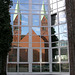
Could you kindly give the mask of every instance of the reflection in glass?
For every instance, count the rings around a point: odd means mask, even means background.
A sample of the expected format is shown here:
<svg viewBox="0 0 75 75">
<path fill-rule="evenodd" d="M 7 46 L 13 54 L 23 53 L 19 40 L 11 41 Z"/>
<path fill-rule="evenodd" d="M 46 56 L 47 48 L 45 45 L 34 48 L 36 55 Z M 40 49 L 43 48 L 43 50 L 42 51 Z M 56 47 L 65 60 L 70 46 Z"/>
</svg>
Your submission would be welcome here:
<svg viewBox="0 0 75 75">
<path fill-rule="evenodd" d="M 28 64 L 19 64 L 19 72 L 28 72 L 29 69 L 27 68 L 29 67 Z"/>
<path fill-rule="evenodd" d="M 67 24 L 62 24 L 64 25 L 59 25 L 59 33 L 67 32 Z"/>
<path fill-rule="evenodd" d="M 40 72 L 40 64 L 32 64 L 32 72 Z"/>
<path fill-rule="evenodd" d="M 19 35 L 19 42 L 29 42 L 29 35 Z"/>
<path fill-rule="evenodd" d="M 41 47 L 49 47 L 49 43 L 41 43 Z"/>
<path fill-rule="evenodd" d="M 58 47 L 59 45 L 59 43 L 57 42 L 53 43 L 52 42 L 52 47 Z"/>
<path fill-rule="evenodd" d="M 39 7 L 40 9 L 39 5 L 32 5 L 32 10 L 40 10 Z"/>
<path fill-rule="evenodd" d="M 32 43 L 32 47 L 40 47 L 40 43 Z"/>
<path fill-rule="evenodd" d="M 53 49 L 52 50 L 52 61 L 54 62 L 58 62 L 59 60 L 59 52 L 57 48 Z"/>
<path fill-rule="evenodd" d="M 52 14 L 51 17 L 51 25 L 56 25 L 57 23 L 57 14 Z"/>
<path fill-rule="evenodd" d="M 48 35 L 48 27 L 41 27 L 41 35 Z"/>
<path fill-rule="evenodd" d="M 60 41 L 59 45 L 62 46 L 68 46 L 68 41 Z"/>
<path fill-rule="evenodd" d="M 39 26 L 39 15 L 33 15 L 33 26 Z"/>
<path fill-rule="evenodd" d="M 29 10 L 29 5 L 27 4 L 20 4 L 20 10 Z"/>
<path fill-rule="evenodd" d="M 48 0 L 39 0 L 39 2 L 40 4 L 45 3 L 43 4 L 48 4 Z"/>
<path fill-rule="evenodd" d="M 40 42 L 40 36 L 32 36 L 32 42 Z"/>
<path fill-rule="evenodd" d="M 52 0 L 53 2 L 53 3 L 57 1 L 58 0 Z"/>
<path fill-rule="evenodd" d="M 17 49 L 11 49 L 11 51 L 9 53 L 9 60 L 8 58 L 9 62 L 17 62 Z"/>
<path fill-rule="evenodd" d="M 17 72 L 17 64 L 8 64 L 8 72 Z"/>
<path fill-rule="evenodd" d="M 59 41 L 58 35 L 53 35 L 52 34 L 51 39 L 52 42 Z"/>
<path fill-rule="evenodd" d="M 56 64 L 52 64 L 52 71 L 55 72 L 59 72 L 59 64 L 57 62 Z"/>
<path fill-rule="evenodd" d="M 41 42 L 47 43 L 45 42 L 49 43 L 49 36 L 41 36 Z"/>
<path fill-rule="evenodd" d="M 49 72 L 49 64 L 42 64 L 42 72 Z"/>
<path fill-rule="evenodd" d="M 67 48 L 66 47 L 62 47 L 61 49 L 60 47 L 61 53 L 61 61 L 68 61 L 68 59 Z"/>
<path fill-rule="evenodd" d="M 27 10 L 21 10 L 20 13 L 29 13 L 29 11 Z"/>
<path fill-rule="evenodd" d="M 60 41 L 67 41 L 68 40 L 67 33 L 63 33 L 65 34 L 60 34 Z"/>
<path fill-rule="evenodd" d="M 29 35 L 29 27 L 21 27 L 21 29 L 19 29 L 19 32 L 21 32 L 21 35 Z"/>
<path fill-rule="evenodd" d="M 33 62 L 39 62 L 40 60 L 40 50 L 38 49 L 33 49 Z"/>
<path fill-rule="evenodd" d="M 20 3 L 29 3 L 29 0 L 20 0 Z"/>
<path fill-rule="evenodd" d="M 18 43 L 16 42 L 17 43 L 12 43 L 12 47 L 18 47 Z"/>
<path fill-rule="evenodd" d="M 40 35 L 40 27 L 32 27 L 32 35 Z"/>
<path fill-rule="evenodd" d="M 29 43 L 19 43 L 19 47 L 29 47 Z"/>
<path fill-rule="evenodd" d="M 61 72 L 69 72 L 69 64 L 65 63 L 61 64 Z"/>
<path fill-rule="evenodd" d="M 57 3 L 54 3 L 53 5 L 53 9 L 56 9 L 57 7 Z"/>
<path fill-rule="evenodd" d="M 40 1 L 38 0 L 32 0 L 32 3 L 35 4 L 39 4 Z"/>
<path fill-rule="evenodd" d="M 48 15 L 41 15 L 41 26 L 48 26 Z M 44 13 L 44 14 L 46 13 L 42 12 L 40 13 Z"/>
<path fill-rule="evenodd" d="M 42 49 L 42 62 L 48 62 L 48 49 Z"/>
<path fill-rule="evenodd" d="M 51 34 L 58 34 L 58 26 L 53 26 L 55 27 L 51 27 Z"/>
<path fill-rule="evenodd" d="M 63 7 L 65 4 L 64 0 L 60 1 L 58 3 L 58 8 Z"/>
<path fill-rule="evenodd" d="M 45 14 L 47 14 L 45 12 L 48 11 L 48 5 L 45 5 L 44 1 L 41 6 L 40 4 L 39 6 L 41 11 L 44 11 L 44 15 Z M 41 12 L 41 14 L 42 14 L 42 13 Z"/>
<path fill-rule="evenodd" d="M 14 26 L 13 28 L 12 26 L 13 34 L 14 35 L 18 35 L 18 28 L 19 30 L 18 26 Z"/>
<path fill-rule="evenodd" d="M 66 21 L 66 16 L 65 11 L 61 11 L 63 12 L 59 12 L 59 23 L 65 23 Z"/>
<path fill-rule="evenodd" d="M 28 49 L 20 49 L 20 55 L 19 56 L 20 62 L 27 62 L 28 60 Z"/>
<path fill-rule="evenodd" d="M 28 25 L 28 15 L 25 15 L 21 14 L 21 25 Z"/>
</svg>

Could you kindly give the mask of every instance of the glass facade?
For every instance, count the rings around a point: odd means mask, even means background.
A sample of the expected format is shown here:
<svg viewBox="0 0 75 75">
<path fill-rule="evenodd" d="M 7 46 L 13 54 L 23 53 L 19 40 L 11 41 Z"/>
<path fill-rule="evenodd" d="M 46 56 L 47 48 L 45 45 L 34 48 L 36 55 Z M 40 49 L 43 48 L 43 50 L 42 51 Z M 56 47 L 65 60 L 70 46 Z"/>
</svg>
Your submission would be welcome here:
<svg viewBox="0 0 75 75">
<path fill-rule="evenodd" d="M 32 74 L 34 73 L 38 74 L 39 72 L 42 73 L 50 74 L 53 73 L 68 73 L 69 71 L 69 54 L 68 45 L 67 28 L 66 17 L 65 4 L 65 0 L 12 0 L 13 2 L 13 6 L 10 8 L 11 22 L 13 37 L 12 45 L 11 50 L 9 53 L 7 60 L 7 72 L 10 73 L 29 73 L 27 74 L 32 73 Z"/>
</svg>

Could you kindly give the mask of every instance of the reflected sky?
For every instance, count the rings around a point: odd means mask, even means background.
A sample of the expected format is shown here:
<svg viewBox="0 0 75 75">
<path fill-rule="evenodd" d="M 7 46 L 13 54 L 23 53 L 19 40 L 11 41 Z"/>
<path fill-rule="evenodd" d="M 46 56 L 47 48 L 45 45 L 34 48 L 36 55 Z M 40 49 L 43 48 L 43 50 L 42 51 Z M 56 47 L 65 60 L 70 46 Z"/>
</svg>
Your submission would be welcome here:
<svg viewBox="0 0 75 75">
<path fill-rule="evenodd" d="M 40 35 L 40 27 L 32 27 L 32 30 L 38 35 Z"/>
<path fill-rule="evenodd" d="M 29 27 L 21 27 L 21 35 L 27 35 L 28 32 L 29 34 Z"/>
</svg>

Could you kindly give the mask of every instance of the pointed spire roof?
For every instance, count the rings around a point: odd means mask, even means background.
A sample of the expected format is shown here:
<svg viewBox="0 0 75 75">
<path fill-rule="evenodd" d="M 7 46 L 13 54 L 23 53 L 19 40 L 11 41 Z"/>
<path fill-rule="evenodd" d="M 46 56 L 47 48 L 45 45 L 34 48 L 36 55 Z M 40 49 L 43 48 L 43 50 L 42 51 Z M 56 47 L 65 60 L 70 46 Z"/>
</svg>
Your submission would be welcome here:
<svg viewBox="0 0 75 75">
<path fill-rule="evenodd" d="M 43 2 L 41 10 L 41 14 L 46 14 L 45 5 L 43 0 Z M 41 15 L 41 20 L 42 20 L 44 16 L 47 18 L 47 16 L 45 16 L 47 15 Z"/>
<path fill-rule="evenodd" d="M 20 12 L 19 7 L 19 1 L 17 0 L 17 3 L 15 9 L 15 13 L 19 13 Z M 13 18 L 13 22 L 17 16 L 17 14 L 14 14 Z"/>
</svg>

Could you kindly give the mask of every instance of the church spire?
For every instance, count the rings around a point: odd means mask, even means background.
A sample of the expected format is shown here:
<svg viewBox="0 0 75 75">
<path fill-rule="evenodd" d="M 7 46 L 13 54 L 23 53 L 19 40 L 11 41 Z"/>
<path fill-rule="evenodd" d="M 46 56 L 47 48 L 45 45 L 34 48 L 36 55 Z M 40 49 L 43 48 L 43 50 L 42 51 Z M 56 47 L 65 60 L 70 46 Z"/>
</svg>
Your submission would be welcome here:
<svg viewBox="0 0 75 75">
<path fill-rule="evenodd" d="M 20 12 L 19 7 L 19 1 L 17 0 L 17 3 L 15 9 L 15 13 L 19 13 Z M 17 16 L 17 14 L 14 14 L 13 18 L 13 22 L 16 18 Z"/>
<path fill-rule="evenodd" d="M 42 20 L 44 16 L 47 18 L 47 16 L 45 14 L 46 14 L 45 5 L 43 0 L 43 2 L 41 10 L 41 14 L 42 14 L 44 15 L 41 15 L 41 20 Z"/>
</svg>

